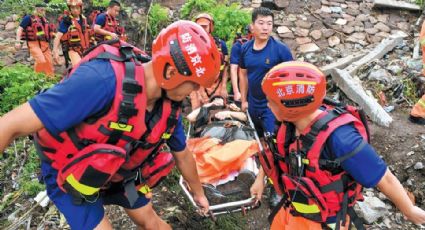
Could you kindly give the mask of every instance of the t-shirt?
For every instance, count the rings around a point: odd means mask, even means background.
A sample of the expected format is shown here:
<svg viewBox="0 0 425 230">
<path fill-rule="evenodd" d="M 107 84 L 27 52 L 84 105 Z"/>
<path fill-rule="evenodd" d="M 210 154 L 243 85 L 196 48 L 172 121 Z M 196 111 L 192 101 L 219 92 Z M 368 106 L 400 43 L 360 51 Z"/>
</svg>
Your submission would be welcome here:
<svg viewBox="0 0 425 230">
<path fill-rule="evenodd" d="M 235 42 L 232 47 L 231 49 L 230 60 L 230 64 L 234 64 L 239 65 L 241 53 L 241 49 L 242 45 L 240 42 Z"/>
<path fill-rule="evenodd" d="M 27 15 L 25 16 L 24 16 L 19 26 L 25 29 L 27 27 L 31 25 L 31 15 Z"/>
<path fill-rule="evenodd" d="M 293 60 L 293 58 L 289 48 L 284 44 L 276 40 L 272 37 L 270 37 L 265 47 L 260 50 L 253 50 L 254 39 L 249 41 L 243 45 L 239 64 L 240 68 L 247 70 L 248 80 L 248 96 L 249 108 L 254 110 L 258 109 L 262 110 L 267 108 L 267 100 L 261 88 L 261 82 L 265 75 L 271 68 L 280 63 Z"/>
<path fill-rule="evenodd" d="M 219 39 L 221 46 L 221 50 L 224 56 L 228 55 L 228 49 L 226 44 L 225 41 L 224 41 L 220 39 Z"/>
<path fill-rule="evenodd" d="M 367 143 L 358 153 L 342 162 L 341 167 L 347 172 L 358 182 L 365 187 L 369 188 L 371 187 L 375 187 L 384 175 L 387 169 L 385 162 L 380 158 L 372 146 Z M 345 155 L 352 152 L 355 149 L 363 142 L 363 138 L 353 125 L 349 124 L 337 128 L 330 136 L 327 141 L 321 156 L 322 159 L 334 159 Z"/>
<path fill-rule="evenodd" d="M 57 135 L 66 130 L 79 124 L 87 118 L 99 112 L 111 103 L 115 95 L 116 80 L 112 66 L 108 60 L 93 60 L 78 67 L 70 78 L 56 85 L 52 88 L 41 94 L 37 95 L 28 102 L 47 130 L 53 135 Z M 182 123 L 181 115 L 171 137 L 167 142 L 172 151 L 177 152 L 184 150 L 186 146 L 186 140 Z M 145 121 L 148 121 L 152 115 L 158 111 L 146 112 Z"/>
<path fill-rule="evenodd" d="M 95 20 L 95 24 L 97 25 L 101 25 L 99 26 L 104 27 L 106 22 L 106 13 L 102 13 L 98 15 L 97 16 Z"/>
</svg>

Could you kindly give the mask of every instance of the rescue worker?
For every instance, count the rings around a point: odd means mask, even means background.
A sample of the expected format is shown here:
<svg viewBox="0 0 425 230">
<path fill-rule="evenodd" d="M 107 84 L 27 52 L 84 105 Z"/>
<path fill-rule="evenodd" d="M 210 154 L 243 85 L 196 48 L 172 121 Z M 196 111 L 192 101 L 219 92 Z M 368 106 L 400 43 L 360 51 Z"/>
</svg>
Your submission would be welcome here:
<svg viewBox="0 0 425 230">
<path fill-rule="evenodd" d="M 362 199 L 362 187 L 376 187 L 390 199 L 405 216 L 409 220 L 416 224 L 425 224 L 425 211 L 413 204 L 399 181 L 391 172 L 383 161 L 368 142 L 367 122 L 361 114 L 355 107 L 338 105 L 335 101 L 332 105 L 325 103 L 326 87 L 326 77 L 318 68 L 311 64 L 303 62 L 286 62 L 273 67 L 267 74 L 261 84 L 268 100 L 268 104 L 278 120 L 282 123 L 276 138 L 276 146 L 271 148 L 260 156 L 260 162 L 267 176 L 273 179 L 275 188 L 283 197 L 278 207 L 271 215 L 271 229 L 349 229 L 350 223 L 354 223 L 357 230 L 365 229 L 361 221 L 355 213 L 353 207 L 357 200 Z M 259 190 L 264 186 L 264 178 L 257 179 L 254 186 Z"/>
<path fill-rule="evenodd" d="M 228 61 L 228 50 L 225 42 L 217 37 L 213 36 L 220 53 L 221 64 L 220 71 L 220 75 L 217 81 L 211 87 L 207 88 L 201 88 L 199 91 L 193 92 L 190 95 L 191 100 L 192 110 L 198 108 L 204 104 L 209 102 L 210 98 L 214 96 L 221 96 L 226 99 L 228 95 L 227 91 L 228 69 L 227 71 Z M 205 13 L 201 13 L 195 17 L 195 22 L 201 26 L 208 33 L 212 36 L 214 29 L 214 21 L 213 17 L 209 14 Z"/>
<path fill-rule="evenodd" d="M 274 66 L 282 62 L 294 60 L 290 51 L 286 45 L 276 40 L 271 36 L 274 20 L 274 16 L 271 10 L 263 7 L 259 7 L 254 9 L 252 13 L 252 20 L 251 24 L 253 39 L 242 45 L 239 67 L 240 68 L 239 83 L 241 98 L 241 107 L 243 111 L 248 110 L 258 135 L 262 140 L 265 132 L 271 134 L 275 132 L 275 118 L 272 112 L 267 106 L 267 100 L 262 90 L 259 86 L 266 73 Z M 279 202 L 280 198 L 275 192 L 271 187 L 269 202 L 270 207 L 273 208 Z M 260 168 L 260 174 L 262 173 Z"/>
<path fill-rule="evenodd" d="M 419 124 L 421 125 L 425 125 L 425 94 L 424 94 L 413 107 L 410 113 L 409 120 L 413 123 Z M 425 76 L 425 22 L 424 20 L 420 33 L 420 38 L 419 36 L 422 52 L 422 56 L 423 66 L 422 75 Z"/>
<path fill-rule="evenodd" d="M 89 48 L 90 44 L 91 30 L 86 18 L 82 13 L 83 8 L 83 4 L 82 0 L 67 0 L 67 4 L 70 15 L 64 15 L 60 22 L 58 31 L 56 34 L 53 44 L 53 58 L 58 64 L 59 60 L 59 47 L 60 43 L 63 43 L 63 52 L 68 52 L 68 56 L 73 67 L 81 60 L 82 55 L 85 50 Z"/>
<path fill-rule="evenodd" d="M 120 24 L 117 18 L 119 14 L 121 8 L 121 4 L 116 0 L 111 0 L 107 8 L 107 11 L 96 16 L 94 27 L 93 27 L 95 35 L 96 41 L 99 42 L 118 38 L 124 41 L 128 40 L 127 39 L 124 28 Z"/>
<path fill-rule="evenodd" d="M 35 6 L 35 10 L 33 14 L 24 16 L 17 30 L 15 47 L 17 50 L 21 49 L 23 43 L 26 41 L 30 53 L 34 60 L 34 71 L 39 73 L 43 73 L 50 77 L 54 75 L 54 69 L 52 61 L 52 56 L 51 51 L 49 47 L 49 41 L 53 38 L 54 32 L 51 25 L 45 17 L 45 11 L 46 3 L 37 3 Z"/>
<path fill-rule="evenodd" d="M 241 98 L 238 81 L 239 83 L 239 61 L 241 54 L 241 49 L 242 45 L 252 39 L 251 25 L 247 25 L 245 28 L 245 33 L 244 35 L 240 34 L 236 37 L 232 47 L 231 49 L 230 60 L 230 76 L 231 80 L 234 99 L 234 101 L 239 102 L 240 102 Z"/>
<path fill-rule="evenodd" d="M 72 229 L 113 229 L 104 211 L 103 205 L 115 204 L 123 207 L 134 223 L 141 229 L 170 229 L 169 225 L 159 218 L 152 207 L 149 197 L 149 184 L 151 172 L 145 173 L 146 169 L 162 168 L 156 157 L 164 140 L 173 153 L 178 168 L 190 187 L 195 201 L 201 209 L 202 215 L 208 211 L 209 205 L 200 183 L 192 154 L 186 147 L 186 142 L 180 113 L 182 100 L 200 86 L 209 87 L 217 78 L 220 65 L 218 51 L 212 38 L 198 25 L 189 21 L 178 21 L 162 30 L 152 45 L 152 61 L 142 64 L 135 59 L 143 53 L 138 49 L 118 40 L 115 45 L 102 44 L 86 55 L 72 71 L 67 79 L 15 109 L 0 118 L 0 152 L 2 152 L 14 138 L 36 132 L 34 136 L 37 148 L 42 160 L 41 170 L 49 197 L 64 215 Z M 186 47 L 196 47 L 195 52 Z"/>
</svg>

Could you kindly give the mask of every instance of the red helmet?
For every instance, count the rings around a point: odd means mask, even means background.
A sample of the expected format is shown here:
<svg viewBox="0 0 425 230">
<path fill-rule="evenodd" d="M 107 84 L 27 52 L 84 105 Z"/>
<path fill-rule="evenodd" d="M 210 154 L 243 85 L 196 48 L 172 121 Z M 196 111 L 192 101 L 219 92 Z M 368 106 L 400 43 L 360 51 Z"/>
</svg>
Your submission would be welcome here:
<svg viewBox="0 0 425 230">
<path fill-rule="evenodd" d="M 210 25 L 210 32 L 211 34 L 214 30 L 214 20 L 212 16 L 210 14 L 206 13 L 202 13 L 196 16 L 194 21 L 197 23 L 199 19 L 205 19 L 209 21 Z"/>
<path fill-rule="evenodd" d="M 278 104 L 282 112 L 283 121 L 295 121 L 312 113 L 320 107 L 326 94 L 326 76 L 315 66 L 306 62 L 294 61 L 289 62 L 285 62 L 275 66 L 267 73 L 262 82 L 262 88 L 269 101 L 271 100 Z"/>
<path fill-rule="evenodd" d="M 173 23 L 166 28 L 162 30 L 152 44 L 152 64 L 155 77 L 160 87 L 164 89 L 172 89 L 187 81 L 193 82 L 207 88 L 215 82 L 218 77 L 220 69 L 220 55 L 218 50 L 212 37 L 203 30 L 202 27 L 193 22 L 182 20 Z M 171 78 L 166 80 L 165 71 L 168 65 L 175 67 L 178 72 Z"/>
</svg>

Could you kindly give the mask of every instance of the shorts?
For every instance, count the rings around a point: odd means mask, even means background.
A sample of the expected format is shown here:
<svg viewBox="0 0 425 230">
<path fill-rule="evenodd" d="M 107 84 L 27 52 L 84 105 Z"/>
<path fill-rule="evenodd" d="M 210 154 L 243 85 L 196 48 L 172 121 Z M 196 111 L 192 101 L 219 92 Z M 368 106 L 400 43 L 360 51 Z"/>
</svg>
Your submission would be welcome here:
<svg viewBox="0 0 425 230">
<path fill-rule="evenodd" d="M 60 189 L 56 181 L 58 172 L 47 163 L 42 161 L 41 168 L 44 183 L 45 183 L 48 196 L 59 210 L 65 217 L 72 230 L 83 230 L 94 229 L 104 217 L 104 205 L 115 204 L 127 209 L 136 209 L 144 206 L 149 203 L 150 199 L 147 198 L 139 193 L 140 196 L 132 207 L 130 207 L 129 203 L 124 194 L 124 190 L 105 195 L 101 195 L 97 200 L 92 202 L 85 201 L 80 205 L 73 204 L 73 197 Z"/>
<path fill-rule="evenodd" d="M 249 113 L 254 124 L 255 130 L 256 130 L 259 137 L 264 137 L 264 133 L 267 132 L 271 133 L 275 133 L 277 127 L 276 124 L 276 119 L 274 115 L 271 110 L 267 107 L 268 108 L 260 109 L 253 109 L 251 110 L 248 108 Z"/>
</svg>

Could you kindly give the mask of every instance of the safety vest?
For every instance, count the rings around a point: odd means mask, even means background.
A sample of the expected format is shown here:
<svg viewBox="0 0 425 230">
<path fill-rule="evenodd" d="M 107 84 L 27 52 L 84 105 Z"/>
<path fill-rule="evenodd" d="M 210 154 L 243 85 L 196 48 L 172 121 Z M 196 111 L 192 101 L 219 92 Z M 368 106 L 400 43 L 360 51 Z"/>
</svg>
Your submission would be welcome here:
<svg viewBox="0 0 425 230">
<path fill-rule="evenodd" d="M 119 20 L 105 13 L 106 19 L 105 25 L 101 28 L 103 29 L 110 32 L 117 34 L 120 38 L 120 40 L 125 41 L 127 40 L 127 35 L 126 35 L 124 27 L 120 26 Z M 110 40 L 111 38 L 110 36 L 106 36 L 99 34 L 96 33 L 95 35 L 96 41 L 101 42 L 101 41 Z"/>
<path fill-rule="evenodd" d="M 162 104 L 158 112 L 145 125 L 145 113 L 147 101 L 144 86 L 144 70 L 142 64 L 134 58 L 144 53 L 140 50 L 123 42 L 118 42 L 120 47 L 106 44 L 100 45 L 87 54 L 72 71 L 70 76 L 77 69 L 79 65 L 94 59 L 106 59 L 110 61 L 116 77 L 116 92 L 111 106 L 98 114 L 90 117 L 80 124 L 57 135 L 51 135 L 45 128 L 35 134 L 36 148 L 44 161 L 50 162 L 51 166 L 59 171 L 57 182 L 61 189 L 77 197 L 83 196 L 88 199 L 97 198 L 99 191 L 111 182 L 124 182 L 126 193 L 131 204 L 137 199 L 137 191 L 135 187 L 138 183 L 152 187 L 164 176 L 169 172 L 174 165 L 170 163 L 171 159 L 159 151 L 165 141 L 169 139 L 177 123 L 180 110 L 180 103 L 171 101 L 165 98 L 160 99 Z"/>
<path fill-rule="evenodd" d="M 31 15 L 31 24 L 25 28 L 21 38 L 22 40 L 33 41 L 50 41 L 54 36 L 55 28 L 54 24 L 49 24 L 49 23 L 46 18 L 37 16 L 35 15 Z"/>
<path fill-rule="evenodd" d="M 61 20 L 69 20 L 71 21 L 71 25 L 69 27 L 67 32 L 62 36 L 61 41 L 67 48 L 75 51 L 80 53 L 80 56 L 90 45 L 91 37 L 93 36 L 93 32 L 89 25 L 88 25 L 86 17 L 85 18 L 82 14 L 80 18 L 82 22 L 80 25 L 79 20 L 71 15 L 68 16 L 66 16 Z"/>
<path fill-rule="evenodd" d="M 267 176 L 272 179 L 275 190 L 284 197 L 281 202 L 279 209 L 283 205 L 290 209 L 291 213 L 318 222 L 325 223 L 328 217 L 337 216 L 337 224 L 348 214 L 352 217 L 353 221 L 358 221 L 352 208 L 357 201 L 363 198 L 361 192 L 362 186 L 356 182 L 341 168 L 341 163 L 359 152 L 369 140 L 367 125 L 361 112 L 352 106 L 334 107 L 327 106 L 326 110 L 313 120 L 310 127 L 297 138 L 295 138 L 295 126 L 290 123 L 283 123 L 279 129 L 276 139 L 276 146 L 269 143 L 270 149 L 259 154 L 260 161 Z M 334 160 L 327 160 L 319 158 L 329 136 L 339 127 L 348 124 L 352 124 L 365 140 L 352 152 Z"/>
</svg>

